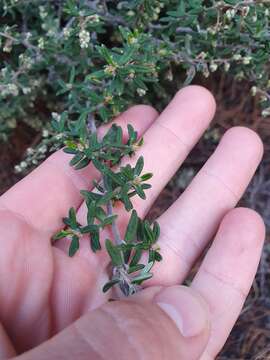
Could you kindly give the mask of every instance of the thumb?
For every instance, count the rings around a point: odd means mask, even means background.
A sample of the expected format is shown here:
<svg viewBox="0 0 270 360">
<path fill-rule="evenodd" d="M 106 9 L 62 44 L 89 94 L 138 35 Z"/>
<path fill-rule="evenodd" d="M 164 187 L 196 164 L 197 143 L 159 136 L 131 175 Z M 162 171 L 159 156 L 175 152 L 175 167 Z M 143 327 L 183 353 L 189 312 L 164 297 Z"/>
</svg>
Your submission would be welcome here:
<svg viewBox="0 0 270 360">
<path fill-rule="evenodd" d="M 133 360 L 137 359 L 152 360 L 171 359 L 192 360 L 199 359 L 208 341 L 209 329 L 209 323 L 207 307 L 199 296 L 192 289 L 182 286 L 175 286 L 167 288 L 154 287 L 144 290 L 129 299 L 110 302 L 85 315 L 63 331 L 38 347 L 20 356 L 20 360 L 34 360 L 60 359 L 71 360 L 75 359 L 86 360 L 90 359 Z"/>
</svg>

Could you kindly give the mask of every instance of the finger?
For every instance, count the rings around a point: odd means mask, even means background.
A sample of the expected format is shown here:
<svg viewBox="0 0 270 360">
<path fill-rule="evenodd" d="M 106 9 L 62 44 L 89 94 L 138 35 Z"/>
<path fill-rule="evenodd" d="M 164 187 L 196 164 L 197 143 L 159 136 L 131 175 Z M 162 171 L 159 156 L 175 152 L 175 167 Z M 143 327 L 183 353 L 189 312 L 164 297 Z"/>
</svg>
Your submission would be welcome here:
<svg viewBox="0 0 270 360">
<path fill-rule="evenodd" d="M 52 155 L 35 170 L 4 194 L 0 199 L 0 206 L 5 207 L 22 215 L 31 224 L 40 229 L 53 233 L 62 225 L 62 217 L 66 216 L 68 209 L 72 206 L 77 208 L 82 200 L 79 190 L 87 188 L 92 185 L 92 181 L 97 175 L 91 163 L 87 168 L 77 171 L 69 166 L 70 156 L 66 154 L 61 150 Z M 131 123 L 137 130 L 141 136 L 157 116 L 157 112 L 151 107 L 143 105 L 139 105 L 131 108 L 119 116 L 115 121 L 118 125 L 122 126 L 126 135 L 126 124 Z M 104 132 L 105 127 L 98 130 Z"/>
<path fill-rule="evenodd" d="M 265 235 L 265 230 L 263 222 L 260 216 L 252 210 L 242 208 L 238 208 L 231 211 L 226 215 L 221 224 L 214 241 L 206 255 L 191 285 L 191 287 L 199 292 L 207 302 L 210 308 L 211 328 L 211 336 L 203 358 L 208 359 L 214 359 L 223 346 L 229 334 L 239 315 L 245 300 L 252 284 L 258 265 Z"/>
<path fill-rule="evenodd" d="M 140 156 L 144 156 L 144 173 L 150 172 L 155 175 L 151 180 L 152 188 L 147 191 L 147 198 L 144 202 L 139 198 L 134 197 L 133 203 L 140 216 L 144 216 L 147 212 L 161 191 L 179 167 L 197 141 L 208 126 L 215 112 L 215 102 L 211 93 L 207 90 L 199 86 L 189 86 L 179 91 L 167 107 L 147 131 L 144 136 L 144 144 L 132 159 L 125 159 L 121 165 L 129 164 L 134 165 Z M 86 215 L 86 208 L 84 204 L 78 212 L 79 219 L 83 222 Z M 122 224 L 126 224 L 126 217 L 121 215 Z M 122 209 L 121 204 L 118 208 Z"/>
<path fill-rule="evenodd" d="M 101 359 L 122 360 L 153 359 L 157 360 L 168 359 L 194 360 L 199 358 L 207 343 L 209 331 L 209 325 L 207 308 L 201 298 L 191 290 L 181 286 L 156 292 L 144 302 L 142 300 L 116 301 L 105 304 L 100 308 L 87 314 L 65 330 L 37 348 L 20 356 L 20 360 L 27 360 L 34 359 L 39 360 L 51 358 L 78 359 Z"/>
<path fill-rule="evenodd" d="M 263 151 L 262 143 L 257 134 L 246 128 L 237 127 L 231 129 L 225 134 L 213 155 L 209 159 L 182 195 L 158 220 L 161 227 L 161 235 L 159 243 L 163 260 L 155 266 L 155 276 L 148 282 L 149 286 L 154 284 L 169 285 L 182 282 L 196 260 L 215 233 L 223 216 L 236 205 L 245 190 L 261 159 Z"/>
</svg>

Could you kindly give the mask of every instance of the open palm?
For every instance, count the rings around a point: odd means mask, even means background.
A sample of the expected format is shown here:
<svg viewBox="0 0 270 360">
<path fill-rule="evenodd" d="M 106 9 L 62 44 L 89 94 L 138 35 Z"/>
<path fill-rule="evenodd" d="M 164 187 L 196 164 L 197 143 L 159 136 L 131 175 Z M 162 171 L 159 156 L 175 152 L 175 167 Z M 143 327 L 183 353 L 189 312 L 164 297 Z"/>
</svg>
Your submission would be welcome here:
<svg viewBox="0 0 270 360">
<path fill-rule="evenodd" d="M 73 259 L 67 256 L 68 240 L 64 239 L 52 247 L 51 236 L 62 227 L 62 220 L 71 206 L 77 208 L 79 221 L 85 224 L 86 208 L 79 193 L 79 189 L 90 189 L 93 180 L 99 175 L 91 165 L 82 170 L 75 171 L 68 164 L 69 156 L 60 151 L 52 155 L 38 168 L 11 189 L 0 198 L 0 237 L 1 241 L 0 260 L 0 318 L 3 328 L 0 332 L 0 339 L 8 357 L 15 350 L 17 354 L 35 347 L 63 329 L 85 313 L 103 304 L 110 295 L 104 295 L 101 290 L 108 277 L 109 261 L 104 250 L 94 255 L 90 250 L 88 240 L 83 238 L 81 248 Z M 260 217 L 254 212 L 244 208 L 232 210 L 240 199 L 262 156 L 262 143 L 255 133 L 245 128 L 233 128 L 226 133 L 214 153 L 181 196 L 158 220 L 161 227 L 160 245 L 163 261 L 154 266 L 154 278 L 146 282 L 147 286 L 166 286 L 182 283 L 190 271 L 192 266 L 212 239 L 213 243 L 206 254 L 190 286 L 200 293 L 209 305 L 211 313 L 211 336 L 205 352 L 211 359 L 219 352 L 238 316 L 251 285 L 258 264 L 264 236 L 264 227 Z M 206 89 L 191 85 L 179 92 L 160 116 L 149 106 L 134 106 L 115 120 L 124 130 L 129 122 L 144 136 L 144 145 L 131 161 L 135 163 L 137 156 L 143 155 L 145 160 L 145 170 L 153 172 L 152 187 L 147 193 L 147 200 L 134 199 L 134 204 L 140 216 L 144 217 L 160 192 L 184 160 L 209 124 L 215 112 L 215 104 L 212 96 Z M 120 230 L 124 231 L 128 217 L 119 205 L 115 210 L 120 216 Z M 8 342 L 7 333 L 12 345 Z"/>
</svg>

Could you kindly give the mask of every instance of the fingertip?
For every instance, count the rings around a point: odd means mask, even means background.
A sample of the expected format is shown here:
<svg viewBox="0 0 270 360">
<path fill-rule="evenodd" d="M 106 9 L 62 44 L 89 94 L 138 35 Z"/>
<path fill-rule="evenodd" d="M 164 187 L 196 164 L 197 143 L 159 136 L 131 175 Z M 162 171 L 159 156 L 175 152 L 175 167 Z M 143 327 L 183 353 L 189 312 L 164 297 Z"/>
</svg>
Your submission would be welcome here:
<svg viewBox="0 0 270 360">
<path fill-rule="evenodd" d="M 223 142 L 229 141 L 231 145 L 233 142 L 236 146 L 242 149 L 245 148 L 245 151 L 249 151 L 251 153 L 256 157 L 257 161 L 260 161 L 263 155 L 264 150 L 264 146 L 262 141 L 259 135 L 253 130 L 247 127 L 241 126 L 235 126 L 226 131 L 222 139 Z"/>
<path fill-rule="evenodd" d="M 211 119 L 214 115 L 216 110 L 216 103 L 215 99 L 213 95 L 209 90 L 202 86 L 198 85 L 190 85 L 188 86 L 183 88 L 176 93 L 175 97 L 179 97 L 184 98 L 190 102 L 191 100 L 198 109 L 204 113 L 207 112 Z"/>
<path fill-rule="evenodd" d="M 221 224 L 221 228 L 227 232 L 232 231 L 238 234 L 239 241 L 243 241 L 245 247 L 262 247 L 265 237 L 265 225 L 263 220 L 259 213 L 252 209 L 243 207 L 239 207 L 231 210 L 226 214 Z"/>
</svg>

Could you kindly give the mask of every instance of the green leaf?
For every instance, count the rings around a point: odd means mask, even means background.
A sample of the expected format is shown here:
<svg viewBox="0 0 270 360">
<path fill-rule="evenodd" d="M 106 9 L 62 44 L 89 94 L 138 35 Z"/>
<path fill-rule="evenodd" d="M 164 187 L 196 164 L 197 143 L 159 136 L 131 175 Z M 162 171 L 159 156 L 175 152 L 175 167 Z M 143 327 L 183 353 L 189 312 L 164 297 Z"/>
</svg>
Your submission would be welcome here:
<svg viewBox="0 0 270 360">
<path fill-rule="evenodd" d="M 129 164 L 125 166 L 120 168 L 121 172 L 124 177 L 126 177 L 127 182 L 128 181 L 133 180 L 134 176 L 134 171 L 130 165 Z"/>
<path fill-rule="evenodd" d="M 105 205 L 115 196 L 113 191 L 109 191 L 103 195 L 102 196 L 98 201 L 97 204 L 98 206 Z"/>
<path fill-rule="evenodd" d="M 52 238 L 53 241 L 56 241 L 60 239 L 64 238 L 69 235 L 70 235 L 70 231 L 62 230 L 61 230 L 55 234 Z"/>
<path fill-rule="evenodd" d="M 121 281 L 118 279 L 114 279 L 108 282 L 104 285 L 102 290 L 103 290 L 104 293 L 108 291 L 110 289 L 115 285 L 119 283 Z"/>
<path fill-rule="evenodd" d="M 153 177 L 153 174 L 151 173 L 146 173 L 141 176 L 140 177 L 141 181 L 146 181 Z"/>
<path fill-rule="evenodd" d="M 130 249 L 126 248 L 128 249 L 123 249 L 123 253 L 124 259 L 125 264 L 127 264 L 129 261 L 131 253 L 131 249 Z"/>
<path fill-rule="evenodd" d="M 70 166 L 74 166 L 75 165 L 80 161 L 83 159 L 84 155 L 83 153 L 79 152 L 70 160 L 70 163 L 69 161 Z"/>
<path fill-rule="evenodd" d="M 107 214 L 104 209 L 100 206 L 99 205 L 96 209 L 96 215 L 95 215 L 97 219 L 101 222 L 103 222 L 107 215 Z"/>
<path fill-rule="evenodd" d="M 75 235 L 74 236 L 73 234 L 72 239 L 69 249 L 69 255 L 70 257 L 74 256 L 77 251 L 78 251 L 79 247 L 79 237 Z"/>
<path fill-rule="evenodd" d="M 153 231 L 152 230 L 150 224 L 146 219 L 143 224 L 143 227 L 144 237 L 147 242 L 151 244 L 154 243 L 155 240 Z"/>
<path fill-rule="evenodd" d="M 155 221 L 153 225 L 153 231 L 154 241 L 155 243 L 158 239 L 160 235 L 160 228 L 159 224 Z"/>
<path fill-rule="evenodd" d="M 123 132 L 121 127 L 120 126 L 116 126 L 116 135 L 115 142 L 118 144 L 123 144 Z"/>
<path fill-rule="evenodd" d="M 70 154 L 75 154 L 73 155 L 77 154 L 78 150 L 73 148 L 67 147 L 66 146 L 63 150 L 65 153 Z"/>
<path fill-rule="evenodd" d="M 146 265 L 144 267 L 141 273 L 142 274 L 149 273 L 149 272 L 153 266 L 154 264 L 154 262 L 152 261 L 150 262 Z"/>
<path fill-rule="evenodd" d="M 142 189 L 145 189 L 143 190 L 148 189 L 149 189 L 153 186 L 149 184 L 144 183 L 142 184 L 141 185 Z"/>
<path fill-rule="evenodd" d="M 76 213 L 74 208 L 70 208 L 69 211 L 68 219 L 67 219 L 69 223 L 69 226 L 73 229 L 77 229 L 78 225 L 76 217 Z"/>
<path fill-rule="evenodd" d="M 134 241 L 135 235 L 136 237 L 138 222 L 138 218 L 136 210 L 133 210 L 128 224 L 127 227 L 124 239 L 127 243 Z"/>
<path fill-rule="evenodd" d="M 74 66 L 71 68 L 69 80 L 69 84 L 72 84 L 74 81 L 76 73 L 75 72 L 75 67 Z"/>
<path fill-rule="evenodd" d="M 144 264 L 137 264 L 137 265 L 130 267 L 129 266 L 128 272 L 129 274 L 132 273 L 136 272 L 143 269 L 145 266 Z"/>
<path fill-rule="evenodd" d="M 129 266 L 132 267 L 136 265 L 137 265 L 141 258 L 142 254 L 142 249 L 138 247 L 135 250 L 134 256 L 133 257 L 131 261 L 130 262 Z"/>
<path fill-rule="evenodd" d="M 137 132 L 136 132 L 131 124 L 129 124 L 127 125 L 129 137 L 128 142 L 129 145 L 135 143 L 137 140 Z"/>
<path fill-rule="evenodd" d="M 146 196 L 141 186 L 139 185 L 133 185 L 135 184 L 132 185 L 134 189 L 140 198 L 144 199 L 145 201 L 146 197 Z"/>
<path fill-rule="evenodd" d="M 95 252 L 99 250 L 101 250 L 100 238 L 99 231 L 95 231 L 97 232 L 92 232 L 90 236 L 90 245 L 93 252 Z"/>
<path fill-rule="evenodd" d="M 90 202 L 93 201 L 97 201 L 101 199 L 103 195 L 99 194 L 85 190 L 81 190 L 80 193 L 84 198 L 85 200 Z"/>
<path fill-rule="evenodd" d="M 155 250 L 150 249 L 149 251 L 148 258 L 148 262 L 152 262 L 155 261 Z"/>
<path fill-rule="evenodd" d="M 144 281 L 149 279 L 152 278 L 153 274 L 151 273 L 144 273 L 146 274 L 141 274 L 136 277 L 134 277 L 131 281 L 132 284 L 140 284 Z"/>
<path fill-rule="evenodd" d="M 134 174 L 138 176 L 140 175 L 143 169 L 144 163 L 144 161 L 143 156 L 140 156 L 139 159 L 138 159 L 134 169 Z"/>
<path fill-rule="evenodd" d="M 99 160 L 95 159 L 93 159 L 93 163 L 96 168 L 103 174 L 105 174 L 111 178 L 116 184 L 121 186 L 125 185 L 125 181 L 123 181 L 120 177 L 118 173 L 115 173 L 109 168 L 104 164 L 102 164 Z"/>
<path fill-rule="evenodd" d="M 96 212 L 96 202 L 94 201 L 86 201 L 87 211 L 87 224 L 89 225 L 94 223 L 95 216 Z"/>
<path fill-rule="evenodd" d="M 94 224 L 90 224 L 92 225 L 87 225 L 83 227 L 80 228 L 80 232 L 83 234 L 90 233 L 98 232 L 99 230 L 99 226 Z"/>
<path fill-rule="evenodd" d="M 136 51 L 138 50 L 134 47 L 128 47 L 130 48 L 126 48 L 123 55 L 121 56 L 119 62 L 117 62 L 121 65 L 123 65 L 129 62 L 132 58 L 135 51 Z"/>
<path fill-rule="evenodd" d="M 124 204 L 126 210 L 129 211 L 133 208 L 133 205 L 129 198 L 129 195 L 124 191 L 124 187 L 121 192 L 121 200 Z"/>
<path fill-rule="evenodd" d="M 111 259 L 113 265 L 116 266 L 121 266 L 123 265 L 123 261 L 121 253 L 121 250 L 108 239 L 106 239 L 105 244 L 106 249 Z"/>
<path fill-rule="evenodd" d="M 75 170 L 79 170 L 87 166 L 91 161 L 91 159 L 85 158 L 83 160 L 78 163 L 75 167 Z"/>
<path fill-rule="evenodd" d="M 114 62 L 112 56 L 109 51 L 106 47 L 106 46 L 102 44 L 101 46 L 96 46 L 97 49 L 100 55 L 105 59 L 108 64 L 114 65 Z"/>
<path fill-rule="evenodd" d="M 155 256 L 155 261 L 156 261 L 160 262 L 162 259 L 162 255 L 157 251 L 153 252 L 156 254 L 154 254 Z"/>
</svg>

